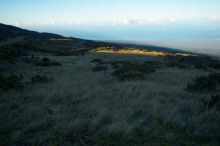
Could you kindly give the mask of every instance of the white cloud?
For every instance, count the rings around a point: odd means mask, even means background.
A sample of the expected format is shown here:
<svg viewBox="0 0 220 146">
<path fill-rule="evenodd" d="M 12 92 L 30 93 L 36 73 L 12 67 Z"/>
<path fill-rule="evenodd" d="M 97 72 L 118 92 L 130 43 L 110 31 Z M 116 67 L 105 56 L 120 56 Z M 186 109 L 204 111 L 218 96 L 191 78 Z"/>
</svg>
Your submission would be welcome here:
<svg viewBox="0 0 220 146">
<path fill-rule="evenodd" d="M 174 23 L 180 20 L 176 19 L 177 18 L 168 18 L 156 17 L 154 18 L 138 19 L 127 19 L 116 21 L 112 23 L 112 26 L 119 25 L 130 25 L 134 24 L 139 25 L 156 24 L 172 23 Z"/>
<path fill-rule="evenodd" d="M 174 23 L 178 21 L 179 21 L 179 19 L 173 18 L 154 17 L 152 17 L 150 18 L 140 19 L 130 19 L 128 18 L 115 21 L 110 21 L 90 22 L 86 22 L 67 20 L 60 21 L 53 20 L 40 22 L 32 21 L 26 21 L 22 22 L 16 21 L 15 24 L 17 26 L 29 26 L 33 27 L 50 26 L 67 26 L 65 25 L 74 26 L 84 25 L 100 27 L 105 26 L 110 26 L 108 25 L 115 26 L 133 25 L 142 25 L 155 24 L 159 24 Z"/>
<path fill-rule="evenodd" d="M 14 25 L 18 27 L 22 24 L 20 22 L 16 20 Z"/>
<path fill-rule="evenodd" d="M 119 21 L 114 21 L 112 24 L 112 26 L 119 25 L 128 25 L 137 23 L 137 21 L 130 19 L 129 19 L 125 18 L 127 19 L 117 20 Z"/>
<path fill-rule="evenodd" d="M 142 19 L 137 21 L 138 24 L 159 24 L 167 22 L 166 21 L 166 20 L 160 17 L 154 17 L 156 18 L 152 18 Z"/>
<path fill-rule="evenodd" d="M 168 20 L 171 22 L 176 22 L 180 20 L 176 18 L 172 18 Z"/>
<path fill-rule="evenodd" d="M 56 21 L 52 20 L 50 21 L 38 22 L 30 21 L 26 21 L 22 22 L 16 21 L 15 24 L 17 26 L 33 26 L 31 27 L 36 26 L 55 26 L 59 25 L 57 26 L 62 25 L 60 26 L 65 25 L 79 25 L 83 24 L 79 21 L 64 21 L 60 22 L 62 21 Z"/>
<path fill-rule="evenodd" d="M 220 17 L 218 16 L 211 16 L 210 20 L 211 19 L 213 21 L 220 21 Z"/>
</svg>

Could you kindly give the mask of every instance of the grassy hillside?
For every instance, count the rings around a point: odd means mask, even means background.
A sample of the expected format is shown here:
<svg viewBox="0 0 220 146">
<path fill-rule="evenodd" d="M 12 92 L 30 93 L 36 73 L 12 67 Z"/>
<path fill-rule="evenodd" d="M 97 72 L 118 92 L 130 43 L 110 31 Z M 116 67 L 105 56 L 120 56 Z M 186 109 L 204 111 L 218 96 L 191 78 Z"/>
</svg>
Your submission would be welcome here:
<svg viewBox="0 0 220 146">
<path fill-rule="evenodd" d="M 0 41 L 5 41 L 9 39 L 13 39 L 14 38 L 23 36 L 24 37 L 42 37 L 47 38 L 51 37 L 56 38 L 63 38 L 61 37 L 63 36 L 49 33 L 40 33 L 33 31 L 31 31 L 19 28 L 14 26 L 2 24 L 0 22 Z"/>
<path fill-rule="evenodd" d="M 32 55 L 21 55 L 17 60 L 15 65 L 7 63 L 1 63 L 0 67 L 1 75 L 1 93 L 0 112 L 1 116 L 0 125 L 0 145 L 59 145 L 159 145 L 219 145 L 220 132 L 219 125 L 219 103 L 220 99 L 219 92 L 219 67 L 211 66 L 217 63 L 212 60 L 203 61 L 191 58 L 180 56 L 152 56 L 100 53 L 92 52 L 84 56 L 56 56 L 45 53 L 32 52 Z M 203 77 L 204 86 L 197 85 L 195 78 Z M 216 82 L 210 79 L 207 75 L 218 73 L 215 77 Z M 205 90 L 207 86 L 215 83 L 216 87 L 209 90 Z"/>
<path fill-rule="evenodd" d="M 23 49 L 42 52 L 47 52 L 61 55 L 84 54 L 93 48 L 110 46 L 111 47 L 118 47 L 121 46 L 116 44 L 110 43 L 87 40 L 75 38 L 68 38 L 60 35 L 49 33 L 41 33 L 27 30 L 12 26 L 3 24 L 0 23 L 0 45 L 5 45 L 12 44 L 16 43 L 23 47 Z"/>
<path fill-rule="evenodd" d="M 202 56 L 197 54 L 170 52 L 158 50 L 134 48 L 126 48 L 113 44 L 83 40 L 72 38 L 52 38 L 50 34 L 42 34 L 46 37 L 39 36 L 26 36 L 25 39 L 14 44 L 0 46 L 0 146 L 75 146 L 100 146 L 104 145 L 119 146 L 164 146 L 177 145 L 192 146 L 196 145 L 201 146 L 218 146 L 220 137 L 220 61 L 210 57 Z"/>
</svg>

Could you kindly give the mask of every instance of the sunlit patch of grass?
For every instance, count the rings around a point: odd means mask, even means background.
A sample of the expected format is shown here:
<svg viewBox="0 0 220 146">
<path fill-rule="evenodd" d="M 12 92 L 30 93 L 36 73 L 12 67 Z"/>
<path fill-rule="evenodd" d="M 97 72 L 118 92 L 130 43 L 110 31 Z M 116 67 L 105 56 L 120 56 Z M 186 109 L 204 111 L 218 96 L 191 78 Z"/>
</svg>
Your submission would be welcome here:
<svg viewBox="0 0 220 146">
<path fill-rule="evenodd" d="M 144 49 L 132 48 L 127 48 L 119 49 L 108 47 L 99 47 L 101 48 L 97 48 L 90 51 L 92 52 L 99 53 L 104 53 L 121 54 L 127 54 L 136 55 L 153 56 L 195 56 L 194 54 L 186 53 L 171 53 L 163 51 L 151 50 Z"/>
</svg>

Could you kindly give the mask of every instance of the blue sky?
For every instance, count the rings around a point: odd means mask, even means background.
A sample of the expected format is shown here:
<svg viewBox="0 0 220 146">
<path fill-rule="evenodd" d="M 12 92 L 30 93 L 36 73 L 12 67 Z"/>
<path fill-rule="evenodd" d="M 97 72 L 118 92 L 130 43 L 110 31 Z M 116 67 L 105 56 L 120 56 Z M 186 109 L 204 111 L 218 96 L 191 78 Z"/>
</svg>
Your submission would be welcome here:
<svg viewBox="0 0 220 146">
<path fill-rule="evenodd" d="M 108 39 L 110 39 L 118 33 L 122 33 L 113 39 L 134 39 L 135 39 L 135 32 L 142 33 L 148 33 L 153 30 L 156 31 L 150 33 L 157 33 L 159 37 L 163 33 L 165 38 L 173 31 L 174 34 L 181 30 L 195 31 L 195 33 L 203 31 L 207 37 L 220 38 L 220 30 L 218 26 L 220 25 L 220 0 L 0 0 L 0 22 L 40 31 L 49 31 L 59 33 L 66 35 L 74 35 L 87 38 L 94 37 Z M 136 39 L 147 38 L 152 39 L 155 37 L 147 36 L 140 34 Z M 199 38 L 202 34 L 197 34 Z M 134 34 L 133 38 L 129 36 Z M 213 32 L 216 33 L 211 36 Z"/>
</svg>

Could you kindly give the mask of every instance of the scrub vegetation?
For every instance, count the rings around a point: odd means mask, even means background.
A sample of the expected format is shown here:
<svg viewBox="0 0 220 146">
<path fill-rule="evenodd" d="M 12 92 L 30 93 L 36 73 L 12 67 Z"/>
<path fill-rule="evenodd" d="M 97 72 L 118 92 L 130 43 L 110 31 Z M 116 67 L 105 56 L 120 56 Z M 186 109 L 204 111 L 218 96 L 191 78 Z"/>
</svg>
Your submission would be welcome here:
<svg viewBox="0 0 220 146">
<path fill-rule="evenodd" d="M 220 140 L 220 64 L 219 60 L 206 56 L 188 53 L 175 53 L 163 51 L 137 49 L 127 48 L 107 43 L 90 41 L 72 38 L 66 38 L 58 35 L 26 31 L 13 27 L 7 30 L 7 26 L 3 25 L 4 33 L 7 37 L 0 35 L 0 40 L 7 40 L 20 34 L 28 36 L 23 36 L 23 41 L 14 44 L 0 45 L 0 146 L 123 146 L 220 146 Z"/>
<path fill-rule="evenodd" d="M 219 108 L 220 104 L 219 91 L 219 69 L 210 67 L 204 62 L 205 69 L 196 67 L 193 63 L 188 67 L 179 67 L 170 65 L 170 60 L 179 63 L 175 60 L 191 59 L 187 57 L 154 56 L 123 54 L 95 53 L 93 52 L 83 56 L 59 56 L 52 54 L 36 52 L 30 52 L 29 54 L 16 57 L 16 64 L 10 64 L 5 58 L 6 63 L 1 63 L 0 89 L 1 94 L 0 101 L 1 113 L 0 126 L 0 145 L 14 145 L 18 146 L 29 145 L 63 146 L 68 145 L 113 145 L 117 146 L 132 145 L 214 145 L 219 145 L 220 133 L 220 112 Z M 180 66 L 184 65 L 188 66 L 189 63 L 179 61 Z M 54 61 L 60 64 L 54 66 Z"/>
</svg>

